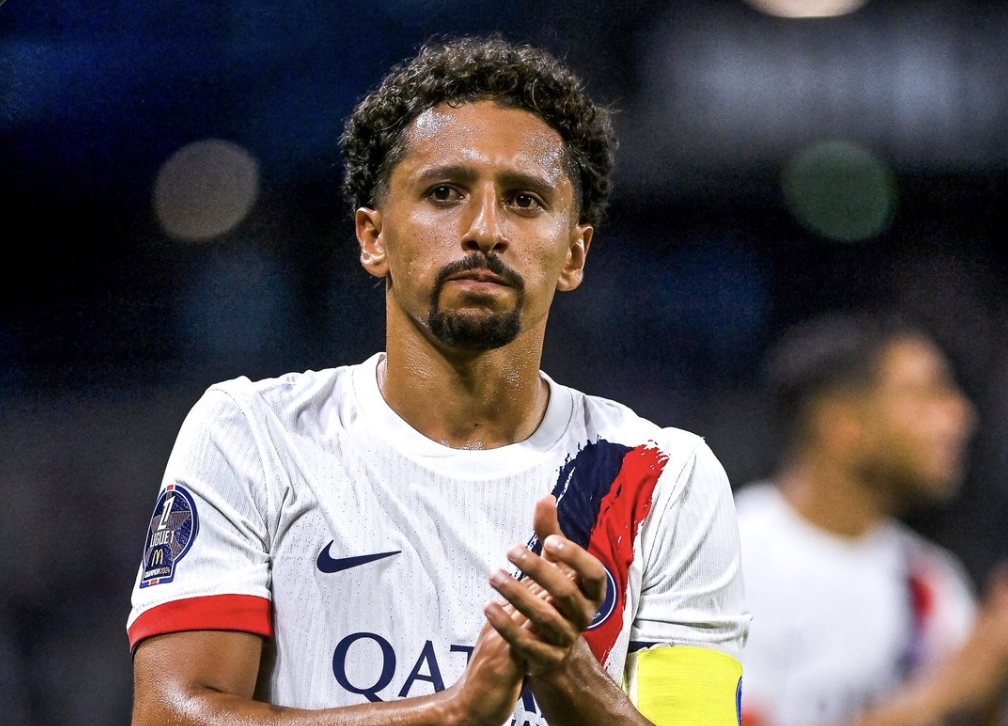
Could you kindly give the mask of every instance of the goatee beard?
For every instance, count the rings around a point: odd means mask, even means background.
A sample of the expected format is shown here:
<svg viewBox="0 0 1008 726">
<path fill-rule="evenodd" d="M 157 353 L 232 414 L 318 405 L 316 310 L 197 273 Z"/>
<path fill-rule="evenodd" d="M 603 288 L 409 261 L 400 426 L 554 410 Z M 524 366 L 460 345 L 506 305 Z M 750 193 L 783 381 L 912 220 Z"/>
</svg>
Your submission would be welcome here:
<svg viewBox="0 0 1008 726">
<path fill-rule="evenodd" d="M 497 256 L 473 252 L 461 260 L 450 264 L 440 270 L 435 281 L 428 318 L 428 326 L 434 336 L 447 346 L 469 350 L 489 350 L 501 347 L 515 340 L 520 331 L 521 312 L 524 299 L 524 281 L 518 274 L 503 264 Z M 441 310 L 439 306 L 440 294 L 448 276 L 475 269 L 485 269 L 495 274 L 516 290 L 517 299 L 513 309 L 504 312 L 477 314 Z"/>
</svg>

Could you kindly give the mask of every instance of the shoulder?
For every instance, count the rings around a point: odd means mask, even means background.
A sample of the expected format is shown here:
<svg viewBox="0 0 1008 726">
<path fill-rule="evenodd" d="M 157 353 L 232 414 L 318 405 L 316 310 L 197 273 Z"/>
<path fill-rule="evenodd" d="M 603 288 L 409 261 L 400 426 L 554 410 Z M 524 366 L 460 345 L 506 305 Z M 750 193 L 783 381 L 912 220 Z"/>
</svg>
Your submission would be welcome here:
<svg viewBox="0 0 1008 726">
<path fill-rule="evenodd" d="M 207 389 L 205 396 L 229 399 L 242 406 L 281 406 L 289 401 L 310 400 L 331 390 L 343 373 L 353 367 L 344 367 L 315 371 L 291 372 L 275 377 L 253 380 L 243 376 L 215 383 Z"/>
<path fill-rule="evenodd" d="M 653 467 L 658 477 L 658 489 L 666 496 L 678 499 L 684 495 L 693 498 L 698 494 L 706 498 L 722 499 L 730 496 L 730 487 L 723 466 L 703 438 L 695 433 L 673 426 L 661 426 L 639 415 L 628 406 L 613 400 L 574 391 L 574 415 L 581 420 L 573 422 L 583 430 L 589 441 L 604 441 L 618 445 L 638 454 L 638 471 L 643 467 Z"/>
<path fill-rule="evenodd" d="M 215 383 L 205 391 L 195 410 L 212 410 L 221 413 L 240 414 L 250 419 L 274 418 L 291 423 L 306 417 L 318 417 L 328 406 L 337 405 L 344 399 L 351 388 L 352 371 L 358 366 L 346 366 L 335 368 L 286 373 L 280 376 L 255 380 L 243 376 Z"/>
<path fill-rule="evenodd" d="M 218 382 L 208 387 L 188 412 L 179 432 L 177 445 L 200 448 L 213 441 L 229 450 L 239 450 L 249 445 L 259 447 L 269 441 L 291 440 L 291 438 L 315 438 L 333 433 L 334 428 L 345 427 L 345 422 L 358 407 L 353 392 L 352 374 L 357 365 L 316 371 L 292 372 L 276 377 L 252 380 L 247 377 L 239 377 Z"/>
<path fill-rule="evenodd" d="M 589 435 L 594 435 L 632 447 L 643 445 L 651 445 L 661 450 L 666 456 L 680 458 L 691 454 L 699 449 L 707 449 L 706 443 L 699 435 L 676 427 L 659 425 L 639 415 L 632 408 L 614 400 L 569 389 L 572 393 L 575 403 L 574 410 Z"/>
<path fill-rule="evenodd" d="M 734 495 L 740 523 L 744 520 L 753 524 L 763 522 L 775 522 L 783 517 L 786 513 L 785 505 L 778 489 L 772 482 L 761 480 L 748 483 L 738 488 Z"/>
</svg>

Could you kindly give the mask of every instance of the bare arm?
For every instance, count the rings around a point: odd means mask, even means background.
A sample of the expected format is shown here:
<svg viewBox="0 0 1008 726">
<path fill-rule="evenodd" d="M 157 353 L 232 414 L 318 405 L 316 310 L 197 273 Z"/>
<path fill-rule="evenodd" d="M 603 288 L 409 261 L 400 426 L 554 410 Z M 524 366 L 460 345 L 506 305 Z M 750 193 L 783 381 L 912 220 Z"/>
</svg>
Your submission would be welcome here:
<svg viewBox="0 0 1008 726">
<path fill-rule="evenodd" d="M 162 726 L 167 723 L 179 726 L 209 726 L 220 724 L 247 726 L 267 725 L 274 726 L 481 726 L 505 722 L 517 701 L 524 675 L 508 646 L 488 625 L 480 635 L 465 673 L 453 686 L 437 694 L 394 701 L 356 705 L 319 711 L 285 708 L 252 700 L 261 657 L 262 641 L 258 635 L 232 631 L 197 631 L 176 633 L 149 638 L 139 645 L 134 658 L 135 688 L 133 726 Z"/>
</svg>

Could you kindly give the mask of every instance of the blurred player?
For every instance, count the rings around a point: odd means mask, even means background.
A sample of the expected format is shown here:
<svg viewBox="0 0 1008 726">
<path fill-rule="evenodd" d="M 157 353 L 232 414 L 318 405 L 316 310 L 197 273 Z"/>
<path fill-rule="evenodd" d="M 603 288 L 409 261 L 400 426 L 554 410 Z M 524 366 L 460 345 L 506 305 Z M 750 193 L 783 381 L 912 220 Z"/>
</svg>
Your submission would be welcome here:
<svg viewBox="0 0 1008 726">
<path fill-rule="evenodd" d="M 754 620 L 747 653 L 743 716 L 748 726 L 814 726 L 830 724 L 941 724 L 954 717 L 978 724 L 997 704 L 1008 680 L 1008 584 L 995 577 L 989 599 L 976 611 L 970 582 L 958 560 L 896 519 L 918 507 L 944 503 L 956 495 L 963 473 L 965 449 L 974 426 L 974 409 L 954 381 L 946 358 L 924 332 L 892 318 L 867 314 L 827 316 L 793 329 L 770 356 L 767 368 L 788 442 L 781 467 L 771 481 L 746 486 L 737 495 L 747 596 Z"/>
<path fill-rule="evenodd" d="M 746 630 L 734 505 L 722 467 L 699 437 L 642 420 L 625 407 L 560 386 L 538 369 L 552 295 L 578 287 L 609 188 L 613 141 L 608 113 L 588 100 L 576 78 L 549 56 L 533 48 L 470 39 L 426 47 L 357 105 L 342 138 L 362 266 L 385 283 L 387 350 L 361 364 L 255 382 L 242 378 L 213 386 L 196 405 L 180 431 L 149 526 L 128 628 L 135 655 L 135 724 L 734 724 Z"/>
</svg>

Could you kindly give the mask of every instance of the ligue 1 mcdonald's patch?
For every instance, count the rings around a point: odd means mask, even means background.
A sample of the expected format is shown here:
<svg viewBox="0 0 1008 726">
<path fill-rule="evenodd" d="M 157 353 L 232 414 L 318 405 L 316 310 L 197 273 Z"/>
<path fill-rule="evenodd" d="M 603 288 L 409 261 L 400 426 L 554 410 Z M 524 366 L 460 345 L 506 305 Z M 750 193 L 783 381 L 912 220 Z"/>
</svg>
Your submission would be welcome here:
<svg viewBox="0 0 1008 726">
<path fill-rule="evenodd" d="M 175 484 L 169 484 L 159 497 L 152 516 L 144 549 L 143 570 L 139 586 L 143 588 L 148 586 L 173 581 L 177 564 L 189 550 L 198 532 L 198 516 L 193 497 L 182 487 Z"/>
</svg>

